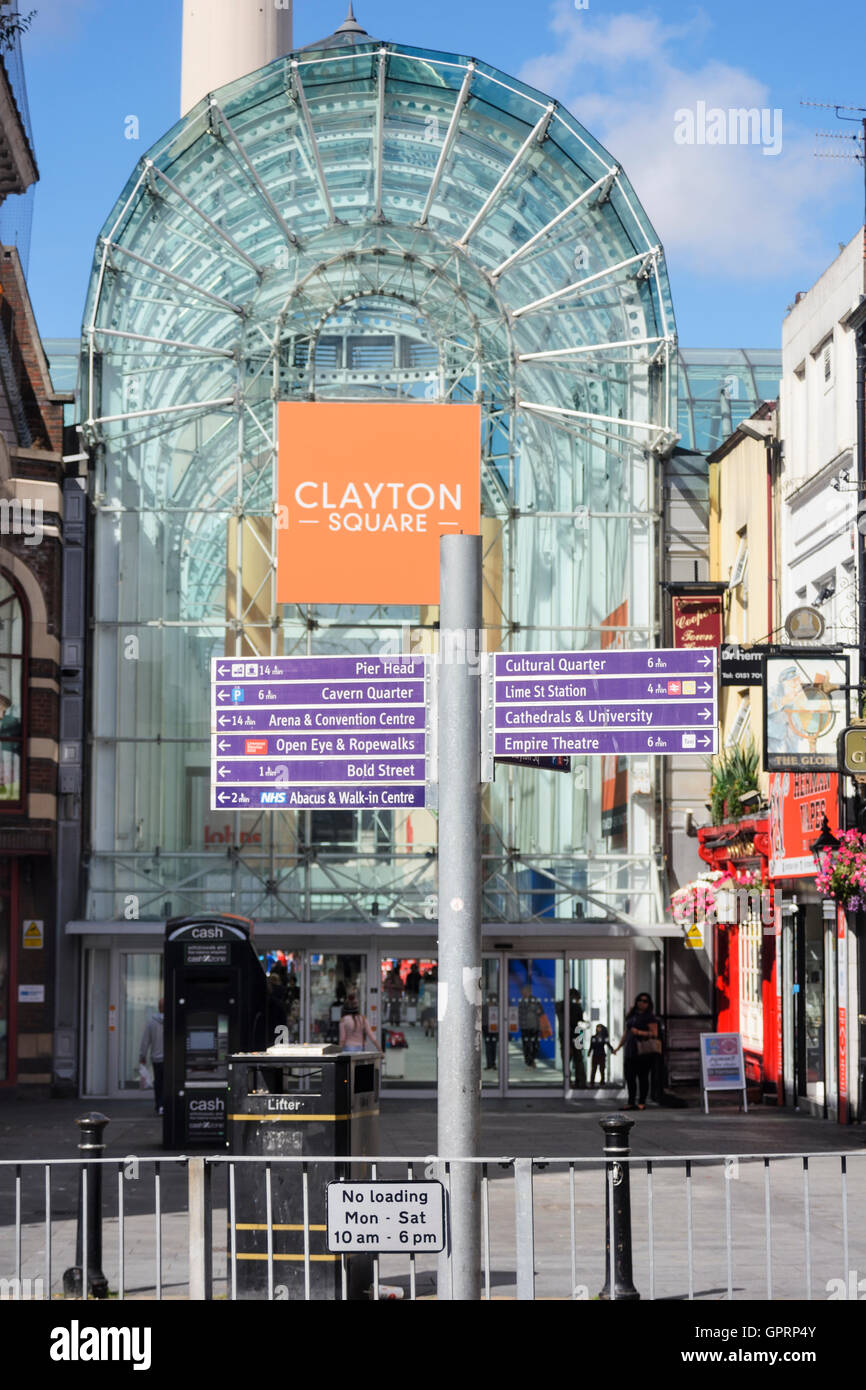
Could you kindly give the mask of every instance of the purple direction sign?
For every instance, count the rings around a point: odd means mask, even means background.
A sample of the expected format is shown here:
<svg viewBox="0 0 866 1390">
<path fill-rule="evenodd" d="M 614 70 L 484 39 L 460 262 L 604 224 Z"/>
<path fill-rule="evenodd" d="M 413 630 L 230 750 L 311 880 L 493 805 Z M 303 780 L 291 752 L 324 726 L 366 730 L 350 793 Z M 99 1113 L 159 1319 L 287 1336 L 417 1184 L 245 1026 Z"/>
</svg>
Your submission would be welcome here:
<svg viewBox="0 0 866 1390">
<path fill-rule="evenodd" d="M 585 703 L 599 702 L 604 706 L 628 703 L 640 706 L 657 701 L 669 706 L 684 701 L 699 700 L 706 704 L 714 700 L 716 679 L 697 676 L 675 678 L 619 677 L 583 679 L 570 677 L 538 678 L 501 678 L 496 680 L 496 703 L 503 706 L 532 702 Z"/>
<path fill-rule="evenodd" d="M 426 772 L 426 661 L 422 656 L 354 656 L 342 657 L 216 658 L 212 664 L 212 804 L 213 808 L 388 807 L 424 805 Z"/>
<path fill-rule="evenodd" d="M 612 731 L 607 729 L 572 731 L 556 731 L 496 732 L 494 740 L 494 753 L 495 757 L 529 755 L 533 756 L 570 755 L 652 754 L 693 753 L 711 755 L 717 751 L 716 727 L 705 731 L 666 730 L 656 733 L 630 731 Z"/>
<path fill-rule="evenodd" d="M 689 752 L 715 754 L 717 739 L 716 653 L 714 649 L 657 649 L 645 651 L 603 651 L 538 653 L 498 653 L 494 655 L 495 688 L 495 756 L 554 756 Z"/>
<path fill-rule="evenodd" d="M 297 786 L 286 787 L 248 787 L 214 788 L 212 809 L 242 810 L 274 809 L 278 810 L 322 808 L 331 809 L 421 808 L 425 803 L 425 788 L 421 786 L 382 785 L 374 787 L 353 787 Z"/>
<path fill-rule="evenodd" d="M 271 679 L 279 681 L 377 679 L 425 679 L 425 660 L 424 656 L 354 655 L 341 657 L 323 656 L 289 657 L 270 657 L 255 659 L 214 658 L 212 662 L 212 681 L 216 683 L 241 681 L 266 682 Z"/>
<path fill-rule="evenodd" d="M 425 729 L 427 712 L 423 705 L 400 707 L 389 705 L 366 705 L 361 708 L 331 710 L 322 708 L 310 709 L 248 708 L 240 703 L 214 712 L 214 724 L 218 732 L 256 733 L 299 732 L 310 734 L 316 731 L 347 734 L 351 732 L 383 730 L 388 732 Z"/>
<path fill-rule="evenodd" d="M 714 649 L 654 649 L 638 651 L 615 650 L 541 653 L 494 653 L 494 671 L 497 681 L 506 678 L 542 678 L 556 676 L 604 677 L 609 676 L 644 675 L 686 676 L 715 674 L 717 653 Z"/>
<path fill-rule="evenodd" d="M 381 755 L 422 756 L 426 753 L 426 736 L 424 732 L 392 733 L 382 731 L 320 734 L 304 731 L 252 737 L 246 734 L 216 734 L 212 740 L 217 758 L 335 758 L 377 756 Z"/>
<path fill-rule="evenodd" d="M 650 702 L 641 705 L 623 703 L 607 705 L 592 704 L 508 705 L 497 709 L 497 730 L 550 728 L 578 729 L 582 731 L 595 728 L 609 729 L 642 727 L 712 729 L 717 721 L 715 706 L 710 701 L 686 701 Z"/>
<path fill-rule="evenodd" d="M 229 761 L 216 760 L 216 785 L 284 786 L 297 783 L 347 785 L 367 785 L 379 783 L 424 784 L 426 766 L 424 757 L 416 759 L 383 759 L 366 757 L 350 760 L 343 755 L 340 759 L 307 759 L 294 761 L 282 759 L 240 758 Z"/>
</svg>

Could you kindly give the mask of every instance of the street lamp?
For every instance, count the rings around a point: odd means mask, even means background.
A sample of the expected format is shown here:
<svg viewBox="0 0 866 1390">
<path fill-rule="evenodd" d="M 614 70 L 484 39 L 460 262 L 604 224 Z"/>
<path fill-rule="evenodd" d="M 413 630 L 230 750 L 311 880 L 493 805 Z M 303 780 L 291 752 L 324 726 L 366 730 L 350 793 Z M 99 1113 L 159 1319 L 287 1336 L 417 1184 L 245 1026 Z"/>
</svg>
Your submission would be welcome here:
<svg viewBox="0 0 866 1390">
<path fill-rule="evenodd" d="M 830 829 L 826 813 L 823 816 L 821 830 L 815 841 L 810 844 L 810 849 L 814 857 L 817 870 L 821 871 L 821 854 L 827 850 L 834 850 L 840 847 L 841 842 Z"/>
</svg>

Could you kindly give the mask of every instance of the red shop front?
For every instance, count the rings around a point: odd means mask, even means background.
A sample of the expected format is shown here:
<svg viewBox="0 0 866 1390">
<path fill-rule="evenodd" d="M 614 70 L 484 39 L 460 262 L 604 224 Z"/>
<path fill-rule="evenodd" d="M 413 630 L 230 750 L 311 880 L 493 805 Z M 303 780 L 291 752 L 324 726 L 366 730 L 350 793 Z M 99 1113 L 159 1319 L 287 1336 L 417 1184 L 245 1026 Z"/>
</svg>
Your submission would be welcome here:
<svg viewBox="0 0 866 1390">
<path fill-rule="evenodd" d="M 768 818 L 751 818 L 698 830 L 699 854 L 710 869 L 724 876 L 715 882 L 716 920 L 713 930 L 713 966 L 716 1027 L 719 1032 L 741 1033 L 748 1083 L 782 1104 L 780 1002 L 777 973 L 777 945 L 773 893 L 769 879 L 770 831 Z"/>
</svg>

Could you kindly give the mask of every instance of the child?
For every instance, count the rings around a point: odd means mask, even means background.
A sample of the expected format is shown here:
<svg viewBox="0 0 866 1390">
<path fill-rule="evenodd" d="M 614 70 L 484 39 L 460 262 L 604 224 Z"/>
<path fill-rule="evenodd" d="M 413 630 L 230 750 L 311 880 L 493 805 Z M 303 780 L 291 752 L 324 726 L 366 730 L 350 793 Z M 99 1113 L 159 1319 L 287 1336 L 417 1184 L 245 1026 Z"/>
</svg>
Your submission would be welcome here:
<svg viewBox="0 0 866 1390">
<path fill-rule="evenodd" d="M 590 1086 L 595 1083 L 596 1067 L 599 1072 L 599 1085 L 605 1085 L 606 1053 L 613 1050 L 610 1044 L 608 1031 L 603 1024 L 598 1023 L 595 1032 L 591 1037 L 589 1050 L 591 1059 L 590 1078 Z"/>
</svg>

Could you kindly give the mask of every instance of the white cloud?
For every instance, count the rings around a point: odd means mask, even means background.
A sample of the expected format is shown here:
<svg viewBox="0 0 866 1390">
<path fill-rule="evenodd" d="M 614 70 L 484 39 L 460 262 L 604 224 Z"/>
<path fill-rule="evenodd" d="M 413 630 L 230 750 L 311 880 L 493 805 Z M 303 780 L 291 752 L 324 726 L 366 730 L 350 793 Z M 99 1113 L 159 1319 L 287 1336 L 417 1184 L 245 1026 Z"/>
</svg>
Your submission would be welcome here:
<svg viewBox="0 0 866 1390">
<path fill-rule="evenodd" d="M 815 159 L 812 129 L 797 122 L 801 112 L 782 111 L 782 151 L 766 156 L 758 144 L 679 144 L 674 141 L 677 111 L 704 109 L 775 108 L 769 86 L 757 75 L 713 59 L 687 70 L 678 54 L 689 52 L 707 29 L 701 16 L 691 25 L 665 26 L 654 15 L 622 14 L 597 18 L 592 10 L 575 10 L 569 0 L 556 0 L 549 25 L 559 41 L 555 52 L 528 61 L 520 75 L 525 81 L 557 96 L 625 169 L 666 250 L 672 267 L 738 279 L 812 271 L 826 259 L 825 232 L 815 215 L 840 186 L 850 187 L 850 168 Z"/>
</svg>

